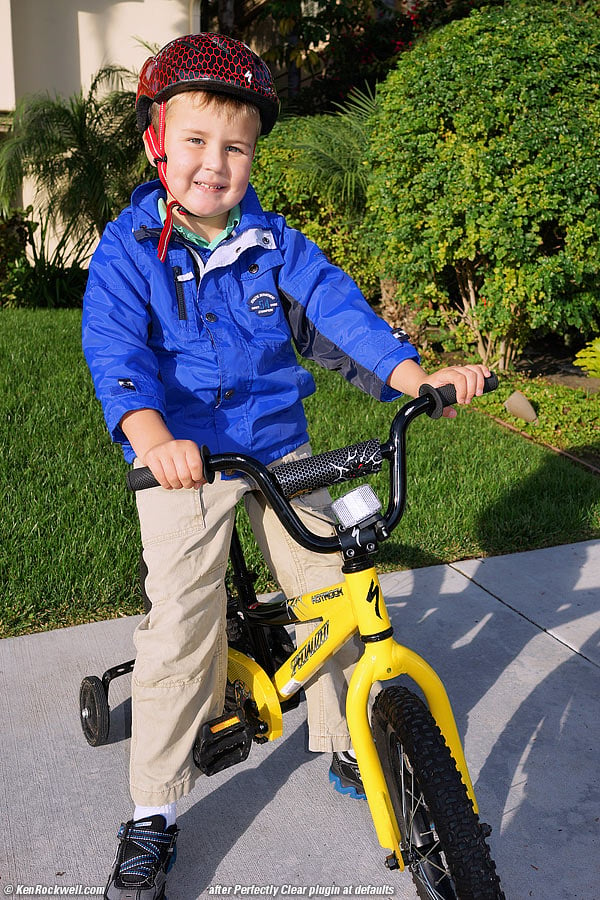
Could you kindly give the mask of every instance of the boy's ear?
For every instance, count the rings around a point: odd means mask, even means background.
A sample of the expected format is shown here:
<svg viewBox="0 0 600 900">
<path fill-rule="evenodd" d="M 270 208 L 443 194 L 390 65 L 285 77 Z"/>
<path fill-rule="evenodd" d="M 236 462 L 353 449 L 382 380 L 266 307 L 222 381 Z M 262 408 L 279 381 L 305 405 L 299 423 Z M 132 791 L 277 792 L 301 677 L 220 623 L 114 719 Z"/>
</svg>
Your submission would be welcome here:
<svg viewBox="0 0 600 900">
<path fill-rule="evenodd" d="M 154 154 L 150 148 L 148 141 L 147 132 L 144 132 L 143 136 L 144 148 L 148 160 L 152 166 L 157 167 Z"/>
</svg>

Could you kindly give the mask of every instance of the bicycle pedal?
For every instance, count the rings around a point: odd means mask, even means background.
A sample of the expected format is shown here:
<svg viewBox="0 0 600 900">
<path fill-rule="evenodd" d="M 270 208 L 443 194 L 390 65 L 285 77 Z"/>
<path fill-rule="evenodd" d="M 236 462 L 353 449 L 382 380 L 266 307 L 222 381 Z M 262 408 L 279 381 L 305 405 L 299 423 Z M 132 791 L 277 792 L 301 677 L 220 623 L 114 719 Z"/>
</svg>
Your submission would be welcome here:
<svg viewBox="0 0 600 900">
<path fill-rule="evenodd" d="M 242 710 L 238 708 L 206 723 L 202 726 L 193 746 L 193 757 L 195 765 L 206 775 L 212 775 L 245 760 L 249 754 L 254 736 L 254 729 L 246 720 Z"/>
</svg>

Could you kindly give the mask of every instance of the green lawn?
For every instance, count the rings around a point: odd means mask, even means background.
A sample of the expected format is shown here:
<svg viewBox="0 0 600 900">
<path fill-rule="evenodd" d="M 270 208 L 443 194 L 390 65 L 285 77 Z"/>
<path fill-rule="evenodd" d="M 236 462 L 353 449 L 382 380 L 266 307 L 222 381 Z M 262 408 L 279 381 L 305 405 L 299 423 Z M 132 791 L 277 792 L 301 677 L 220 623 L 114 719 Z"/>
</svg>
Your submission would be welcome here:
<svg viewBox="0 0 600 900">
<path fill-rule="evenodd" d="M 0 636 L 8 636 L 138 612 L 140 607 L 136 578 L 139 549 L 134 502 L 124 485 L 125 468 L 119 449 L 110 444 L 81 352 L 79 341 L 80 315 L 77 311 L 3 310 L 0 314 L 0 402 L 2 515 L 0 519 Z M 501 428 L 487 416 L 462 411 L 455 421 L 419 419 L 409 437 L 409 497 L 405 518 L 393 538 L 383 548 L 378 559 L 385 570 L 426 565 L 479 555 L 492 555 L 600 537 L 600 480 L 564 459 Z M 315 452 L 366 438 L 386 436 L 394 406 L 375 402 L 345 384 L 339 376 L 318 370 L 318 392 L 307 404 Z M 258 590 L 272 587 L 250 543 L 245 522 L 241 523 L 252 567 L 259 570 Z M 380 495 L 385 495 L 385 480 L 381 475 L 371 481 Z"/>
</svg>

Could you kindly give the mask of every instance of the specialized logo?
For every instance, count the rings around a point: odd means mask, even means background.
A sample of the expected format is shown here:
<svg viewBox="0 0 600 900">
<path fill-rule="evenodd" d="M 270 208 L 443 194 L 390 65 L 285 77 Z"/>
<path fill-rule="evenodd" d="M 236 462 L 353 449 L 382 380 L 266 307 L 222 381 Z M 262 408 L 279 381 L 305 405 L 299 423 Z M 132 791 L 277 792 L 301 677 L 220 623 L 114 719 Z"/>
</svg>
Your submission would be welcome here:
<svg viewBox="0 0 600 900">
<path fill-rule="evenodd" d="M 291 661 L 291 674 L 293 675 L 301 668 L 305 665 L 305 664 L 327 640 L 329 631 L 329 622 L 325 622 L 322 626 L 313 633 L 309 641 Z"/>
<path fill-rule="evenodd" d="M 374 602 L 375 606 L 375 613 L 378 618 L 382 618 L 379 607 L 379 598 L 380 594 L 379 585 L 376 585 L 372 579 L 367 595 L 366 600 L 369 604 Z"/>
<path fill-rule="evenodd" d="M 312 600 L 312 604 L 316 604 L 332 599 L 342 596 L 343 592 L 343 588 L 335 588 L 322 593 L 317 594 L 313 595 Z"/>
<path fill-rule="evenodd" d="M 296 607 L 300 602 L 302 600 L 302 596 L 300 596 L 285 600 L 286 601 L 288 618 L 292 621 L 292 620 L 299 621 L 296 613 Z"/>
<path fill-rule="evenodd" d="M 279 306 L 279 302 L 276 296 L 268 292 L 262 292 L 255 295 L 249 300 L 249 307 L 251 311 L 262 317 L 271 316 Z"/>
</svg>

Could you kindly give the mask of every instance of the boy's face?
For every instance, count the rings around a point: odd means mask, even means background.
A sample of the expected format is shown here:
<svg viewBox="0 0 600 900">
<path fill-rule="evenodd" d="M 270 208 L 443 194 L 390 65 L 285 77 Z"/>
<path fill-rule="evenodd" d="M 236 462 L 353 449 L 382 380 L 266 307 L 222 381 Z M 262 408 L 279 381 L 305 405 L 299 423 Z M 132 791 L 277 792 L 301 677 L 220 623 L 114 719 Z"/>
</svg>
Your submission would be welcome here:
<svg viewBox="0 0 600 900">
<path fill-rule="evenodd" d="M 167 110 L 165 138 L 165 151 L 167 158 L 166 177 L 170 190 L 168 200 L 175 199 L 194 216 L 182 216 L 174 209 L 174 218 L 189 229 L 212 241 L 227 225 L 229 211 L 240 202 L 247 190 L 257 135 L 256 122 L 252 116 L 240 115 L 233 117 L 213 104 L 201 105 L 190 94 L 182 93 L 176 97 Z"/>
</svg>

